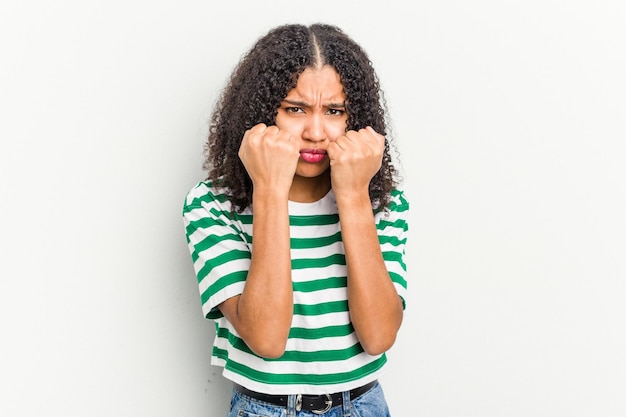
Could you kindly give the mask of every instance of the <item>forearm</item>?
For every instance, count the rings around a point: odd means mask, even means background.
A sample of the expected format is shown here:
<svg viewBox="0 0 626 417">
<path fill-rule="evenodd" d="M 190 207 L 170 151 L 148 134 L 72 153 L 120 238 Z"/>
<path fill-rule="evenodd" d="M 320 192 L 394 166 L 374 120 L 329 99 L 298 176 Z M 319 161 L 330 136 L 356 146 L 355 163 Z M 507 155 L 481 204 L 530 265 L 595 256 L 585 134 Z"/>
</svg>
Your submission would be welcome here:
<svg viewBox="0 0 626 417">
<path fill-rule="evenodd" d="M 389 349 L 393 344 L 402 321 L 403 313 L 401 301 L 386 269 L 379 242 L 369 197 L 366 192 L 349 197 L 351 198 L 338 199 L 338 203 L 348 274 L 348 296 L 351 319 L 359 340 L 366 351 L 371 354 L 379 354 Z"/>
<path fill-rule="evenodd" d="M 238 300 L 235 311 L 228 318 L 251 349 L 261 356 L 268 357 L 280 356 L 284 350 L 291 324 L 293 312 L 293 296 L 292 291 L 289 222 L 287 197 L 276 193 L 255 190 L 253 198 L 253 237 L 251 263 L 244 290 Z"/>
</svg>

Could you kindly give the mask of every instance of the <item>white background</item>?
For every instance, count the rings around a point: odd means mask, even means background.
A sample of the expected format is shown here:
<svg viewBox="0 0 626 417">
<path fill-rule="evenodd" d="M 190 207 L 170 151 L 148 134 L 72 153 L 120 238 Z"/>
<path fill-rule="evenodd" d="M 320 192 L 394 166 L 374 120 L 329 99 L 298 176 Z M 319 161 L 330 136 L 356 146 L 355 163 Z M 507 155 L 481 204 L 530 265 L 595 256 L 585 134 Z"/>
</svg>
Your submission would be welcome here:
<svg viewBox="0 0 626 417">
<path fill-rule="evenodd" d="M 363 1 L 306 2 L 204 1 L 11 1 L 0 5 L 0 246 L 0 416 L 128 417 L 225 417 L 230 386 L 209 363 L 213 326 L 202 318 L 198 293 L 182 227 L 181 210 L 184 194 L 205 175 L 200 168 L 209 112 L 232 67 L 247 48 L 271 27 L 281 23 L 321 21 L 338 24 L 370 53 L 388 99 L 405 174 L 405 187 L 412 206 L 408 252 L 410 297 L 399 339 L 389 354 L 388 372 L 382 380 L 394 417 L 626 416 L 626 266 L 626 201 L 624 160 L 626 155 L 626 5 L 621 0 L 559 1 L 448 0 L 423 2 Z"/>
</svg>

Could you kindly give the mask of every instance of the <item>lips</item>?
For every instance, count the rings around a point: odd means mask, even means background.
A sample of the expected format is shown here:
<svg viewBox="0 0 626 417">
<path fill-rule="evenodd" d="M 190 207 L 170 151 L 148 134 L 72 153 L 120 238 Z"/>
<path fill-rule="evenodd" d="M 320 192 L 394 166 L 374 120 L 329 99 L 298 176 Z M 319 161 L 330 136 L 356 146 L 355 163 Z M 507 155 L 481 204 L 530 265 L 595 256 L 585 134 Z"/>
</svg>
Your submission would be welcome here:
<svg viewBox="0 0 626 417">
<path fill-rule="evenodd" d="M 313 163 L 318 163 L 322 161 L 326 156 L 326 151 L 322 149 L 317 149 L 312 148 L 308 149 L 301 149 L 300 154 L 301 158 L 306 162 Z"/>
</svg>

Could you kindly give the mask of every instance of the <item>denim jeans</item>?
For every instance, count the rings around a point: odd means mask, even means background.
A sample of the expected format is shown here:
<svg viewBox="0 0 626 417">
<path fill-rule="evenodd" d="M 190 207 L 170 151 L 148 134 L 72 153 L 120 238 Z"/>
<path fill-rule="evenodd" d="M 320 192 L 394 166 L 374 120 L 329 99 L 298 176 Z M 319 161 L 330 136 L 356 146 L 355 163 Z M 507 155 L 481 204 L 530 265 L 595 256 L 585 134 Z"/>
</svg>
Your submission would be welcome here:
<svg viewBox="0 0 626 417">
<path fill-rule="evenodd" d="M 380 383 L 377 383 L 374 387 L 362 395 L 351 401 L 349 399 L 349 392 L 343 392 L 343 405 L 336 405 L 320 416 L 327 417 L 390 417 L 389 410 Z M 231 401 L 231 405 L 228 417 L 315 417 L 319 415 L 309 411 L 296 411 L 296 395 L 289 395 L 287 408 L 263 402 L 249 397 L 233 390 Z"/>
</svg>

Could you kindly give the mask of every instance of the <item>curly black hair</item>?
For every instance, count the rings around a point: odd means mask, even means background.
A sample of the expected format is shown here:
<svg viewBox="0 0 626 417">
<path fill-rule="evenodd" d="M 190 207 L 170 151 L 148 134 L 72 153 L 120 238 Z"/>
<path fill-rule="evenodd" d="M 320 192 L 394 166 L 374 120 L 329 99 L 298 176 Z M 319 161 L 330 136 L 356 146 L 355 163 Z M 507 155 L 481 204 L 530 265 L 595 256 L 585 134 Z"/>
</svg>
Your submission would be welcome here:
<svg viewBox="0 0 626 417">
<path fill-rule="evenodd" d="M 252 182 L 238 154 L 245 131 L 260 123 L 273 125 L 281 102 L 296 85 L 299 76 L 307 68 L 325 65 L 331 66 L 338 72 L 346 96 L 347 130 L 357 130 L 370 126 L 382 135 L 388 135 L 386 106 L 376 73 L 366 52 L 337 26 L 318 23 L 312 25 L 288 24 L 276 27 L 260 38 L 238 63 L 217 102 L 211 118 L 208 137 L 204 150 L 205 158 L 203 167 L 208 173 L 207 179 L 227 188 L 233 208 L 240 212 L 252 204 Z M 389 137 L 387 137 L 381 168 L 371 180 L 369 188 L 370 199 L 375 210 L 389 205 L 390 193 L 397 182 L 396 177 L 397 172 L 392 163 L 390 152 Z"/>
</svg>

